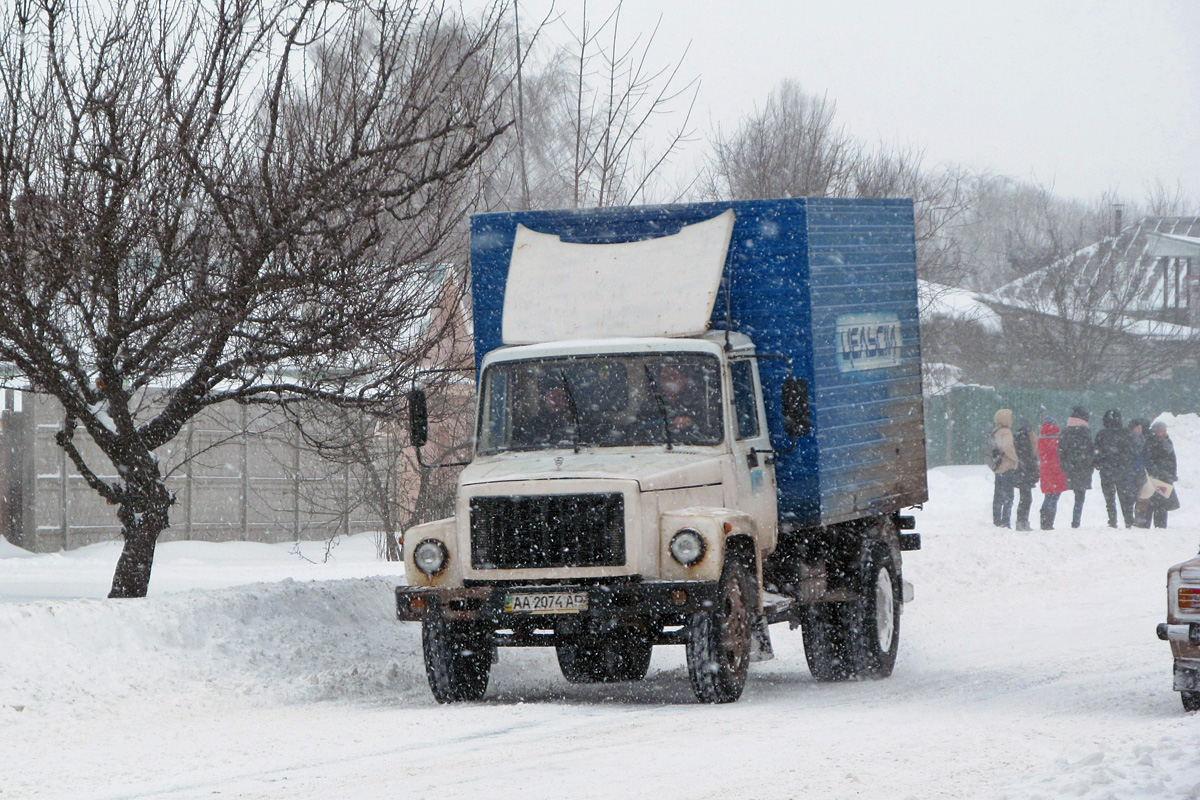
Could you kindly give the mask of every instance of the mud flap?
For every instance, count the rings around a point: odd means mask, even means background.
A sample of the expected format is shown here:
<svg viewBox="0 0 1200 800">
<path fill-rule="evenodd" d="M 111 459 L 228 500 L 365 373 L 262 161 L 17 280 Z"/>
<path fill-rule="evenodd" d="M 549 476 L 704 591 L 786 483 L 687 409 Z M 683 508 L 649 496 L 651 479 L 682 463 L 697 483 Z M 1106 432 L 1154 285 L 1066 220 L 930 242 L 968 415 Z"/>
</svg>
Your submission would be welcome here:
<svg viewBox="0 0 1200 800">
<path fill-rule="evenodd" d="M 1173 677 L 1173 691 L 1200 691 L 1200 662 L 1194 662 L 1182 663 L 1178 659 L 1174 662 Z"/>
<path fill-rule="evenodd" d="M 756 614 L 753 619 L 751 627 L 751 637 L 749 658 L 750 662 L 755 663 L 772 660 L 775 656 L 771 642 L 765 614 Z"/>
</svg>

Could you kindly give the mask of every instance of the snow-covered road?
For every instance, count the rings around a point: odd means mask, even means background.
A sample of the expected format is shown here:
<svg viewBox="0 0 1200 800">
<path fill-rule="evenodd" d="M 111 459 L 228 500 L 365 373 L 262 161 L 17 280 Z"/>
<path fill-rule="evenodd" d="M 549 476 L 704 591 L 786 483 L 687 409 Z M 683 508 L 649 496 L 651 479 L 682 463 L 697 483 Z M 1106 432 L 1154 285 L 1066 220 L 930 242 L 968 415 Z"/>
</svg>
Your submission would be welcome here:
<svg viewBox="0 0 1200 800">
<path fill-rule="evenodd" d="M 894 676 L 882 682 L 817 684 L 805 668 L 799 632 L 773 626 L 776 660 L 754 666 L 742 701 L 725 707 L 695 704 L 679 648 L 656 648 L 649 678 L 635 685 L 570 686 L 559 675 L 552 651 L 503 649 L 484 702 L 439 708 L 425 686 L 417 627 L 397 624 L 392 614 L 391 578 L 363 537 L 342 544 L 335 564 L 313 565 L 252 545 L 163 545 L 150 599 L 142 601 L 31 598 L 97 597 L 117 552 L 100 546 L 68 555 L 21 557 L 9 547 L 0 556 L 0 598 L 15 602 L 0 603 L 0 798 L 479 798 L 858 798 L 1200 798 L 1200 714 L 1185 714 L 1171 686 L 1169 649 L 1153 635 L 1165 615 L 1165 569 L 1197 551 L 1200 527 L 1200 420 L 1186 416 L 1171 428 L 1180 453 L 1182 508 L 1167 531 L 1108 530 L 1098 490 L 1090 497 L 1082 529 L 1024 533 L 996 530 L 989 524 L 990 476 L 981 468 L 944 468 L 930 473 L 932 501 L 918 516 L 925 549 L 905 556 L 905 576 L 917 590 L 903 617 L 901 650 Z M 271 582 L 221 589 L 242 579 L 249 571 Z"/>
</svg>

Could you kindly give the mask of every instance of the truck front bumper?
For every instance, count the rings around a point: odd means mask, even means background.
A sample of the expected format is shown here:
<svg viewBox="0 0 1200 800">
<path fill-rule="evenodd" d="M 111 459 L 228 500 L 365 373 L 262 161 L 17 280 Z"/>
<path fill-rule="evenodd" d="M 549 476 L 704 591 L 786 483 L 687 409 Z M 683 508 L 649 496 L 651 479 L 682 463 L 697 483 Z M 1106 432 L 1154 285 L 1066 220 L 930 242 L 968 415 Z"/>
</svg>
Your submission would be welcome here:
<svg viewBox="0 0 1200 800">
<path fill-rule="evenodd" d="M 400 621 L 421 621 L 434 615 L 448 621 L 475 621 L 490 624 L 498 628 L 557 627 L 556 623 L 579 621 L 615 621 L 654 618 L 663 624 L 681 623 L 697 611 L 712 608 L 716 601 L 718 587 L 715 582 L 631 582 L 615 584 L 591 585 L 492 585 L 455 588 L 396 587 L 397 616 Z M 572 613 L 526 614 L 505 612 L 508 595 L 533 592 L 542 593 L 557 591 L 587 592 L 587 609 Z"/>
</svg>

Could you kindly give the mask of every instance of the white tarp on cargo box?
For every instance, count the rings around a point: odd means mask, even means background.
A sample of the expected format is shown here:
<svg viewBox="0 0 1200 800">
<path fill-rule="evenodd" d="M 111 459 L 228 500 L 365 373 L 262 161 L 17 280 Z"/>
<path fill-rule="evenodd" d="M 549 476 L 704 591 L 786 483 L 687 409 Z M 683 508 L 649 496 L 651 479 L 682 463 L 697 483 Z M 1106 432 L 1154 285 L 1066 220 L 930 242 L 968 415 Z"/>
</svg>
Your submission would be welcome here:
<svg viewBox="0 0 1200 800">
<path fill-rule="evenodd" d="M 518 224 L 516 232 L 505 291 L 501 337 L 506 345 L 601 337 L 673 337 L 697 335 L 706 332 L 720 282 L 734 222 L 734 213 L 731 209 L 714 218 L 684 227 L 676 234 L 629 243 L 585 244 L 563 242 L 557 235 L 536 233 Z"/>
</svg>

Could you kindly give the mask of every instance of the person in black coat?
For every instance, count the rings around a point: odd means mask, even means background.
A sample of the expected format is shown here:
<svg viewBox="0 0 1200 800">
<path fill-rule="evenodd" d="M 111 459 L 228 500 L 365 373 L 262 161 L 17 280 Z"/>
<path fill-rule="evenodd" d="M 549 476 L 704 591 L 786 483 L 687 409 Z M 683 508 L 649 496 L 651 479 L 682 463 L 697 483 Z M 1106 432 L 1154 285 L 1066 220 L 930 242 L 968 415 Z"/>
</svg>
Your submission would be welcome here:
<svg viewBox="0 0 1200 800">
<path fill-rule="evenodd" d="M 1103 419 L 1103 429 L 1095 436 L 1096 465 L 1106 506 L 1109 527 L 1118 528 L 1117 501 L 1118 497 L 1126 528 L 1133 526 L 1133 508 L 1134 496 L 1122 490 L 1128 482 L 1128 475 L 1135 459 L 1133 438 L 1131 433 L 1123 427 L 1120 412 L 1114 408 L 1105 412 Z"/>
<path fill-rule="evenodd" d="M 1030 421 L 1025 418 L 1019 418 L 1013 434 L 1014 447 L 1017 455 L 1018 464 L 1013 476 L 1013 483 L 1017 490 L 1019 498 L 1016 511 L 1015 530 L 1020 531 L 1030 531 L 1029 517 L 1032 501 L 1032 489 L 1039 479 L 1039 462 L 1036 450 L 1036 442 Z"/>
<path fill-rule="evenodd" d="M 1165 423 L 1161 421 L 1155 421 L 1151 426 L 1151 434 L 1147 439 L 1145 449 L 1146 470 L 1150 478 L 1172 485 L 1171 495 L 1166 497 L 1157 491 L 1151 496 L 1149 501 L 1152 523 L 1156 528 L 1166 528 L 1168 511 L 1180 507 L 1173 486 L 1177 480 L 1177 463 L 1173 444 L 1168 435 Z"/>
<path fill-rule="evenodd" d="M 1066 478 L 1068 489 L 1074 492 L 1075 500 L 1072 519 L 1072 528 L 1080 527 L 1082 513 L 1086 492 L 1091 488 L 1092 476 L 1095 464 L 1095 451 L 1088 423 L 1089 417 L 1087 410 L 1082 407 L 1074 407 L 1067 422 L 1067 428 L 1060 436 L 1058 449 L 1061 468 Z"/>
<path fill-rule="evenodd" d="M 1149 431 L 1149 421 L 1141 418 L 1135 418 L 1129 422 L 1129 431 L 1132 444 L 1132 459 L 1124 487 L 1125 492 L 1134 508 L 1134 527 L 1149 528 L 1149 518 L 1143 507 L 1145 503 L 1139 500 L 1140 495 L 1147 478 L 1144 458 L 1146 435 Z"/>
</svg>

